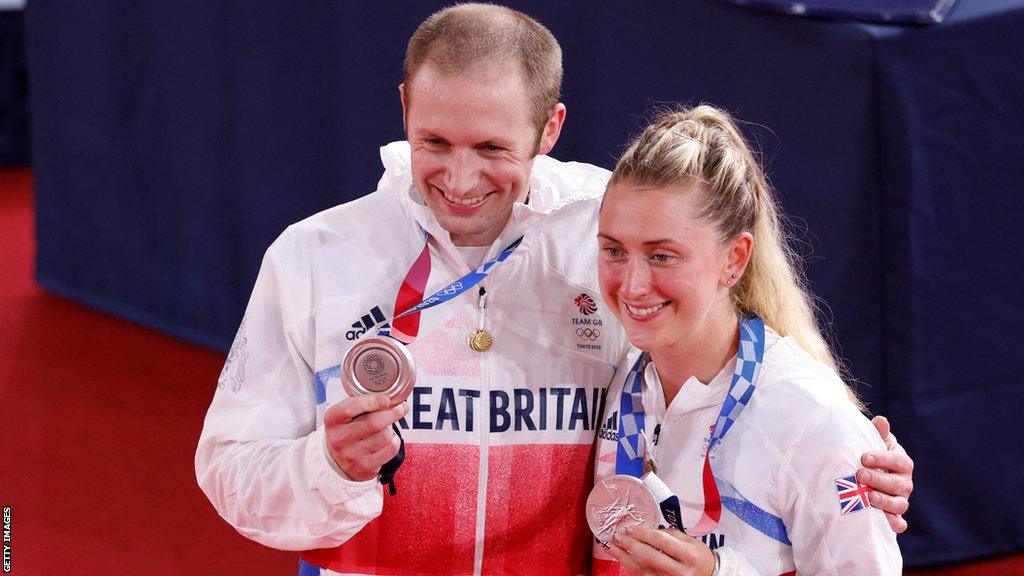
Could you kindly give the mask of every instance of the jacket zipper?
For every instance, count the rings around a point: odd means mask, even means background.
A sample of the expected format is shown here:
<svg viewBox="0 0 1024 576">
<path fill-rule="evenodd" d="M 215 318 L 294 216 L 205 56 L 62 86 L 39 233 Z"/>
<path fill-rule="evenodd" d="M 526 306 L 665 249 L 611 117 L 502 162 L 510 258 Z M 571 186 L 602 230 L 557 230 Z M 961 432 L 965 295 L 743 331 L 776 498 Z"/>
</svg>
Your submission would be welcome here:
<svg viewBox="0 0 1024 576">
<path fill-rule="evenodd" d="M 482 355 L 480 359 L 481 389 L 480 393 L 481 399 L 482 414 L 480 452 L 480 462 L 477 501 L 474 565 L 474 576 L 481 576 L 486 532 L 486 511 L 489 470 L 490 401 L 487 377 L 488 371 L 485 365 L 488 357 L 485 352 L 476 352 Z M 478 300 L 479 328 L 482 329 L 486 304 L 486 292 L 482 283 Z"/>
</svg>

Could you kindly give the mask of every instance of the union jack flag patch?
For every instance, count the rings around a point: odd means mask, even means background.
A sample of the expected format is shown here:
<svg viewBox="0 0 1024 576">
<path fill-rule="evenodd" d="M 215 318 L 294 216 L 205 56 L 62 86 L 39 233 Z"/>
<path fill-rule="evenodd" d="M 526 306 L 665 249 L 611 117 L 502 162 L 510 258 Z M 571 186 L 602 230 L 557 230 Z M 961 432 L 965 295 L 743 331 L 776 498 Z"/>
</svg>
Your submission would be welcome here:
<svg viewBox="0 0 1024 576">
<path fill-rule="evenodd" d="M 835 479 L 836 488 L 839 500 L 841 515 L 845 515 L 871 507 L 867 495 L 874 490 L 856 481 L 855 475 L 851 475 L 844 477 Z"/>
</svg>

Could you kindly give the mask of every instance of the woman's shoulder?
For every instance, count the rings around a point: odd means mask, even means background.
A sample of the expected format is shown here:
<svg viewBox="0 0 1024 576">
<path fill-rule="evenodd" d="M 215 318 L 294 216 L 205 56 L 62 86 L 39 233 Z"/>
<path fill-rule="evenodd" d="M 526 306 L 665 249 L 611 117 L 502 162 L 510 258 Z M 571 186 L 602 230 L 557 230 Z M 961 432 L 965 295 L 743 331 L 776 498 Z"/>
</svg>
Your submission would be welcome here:
<svg viewBox="0 0 1024 576">
<path fill-rule="evenodd" d="M 849 397 L 845 384 L 832 368 L 817 360 L 799 346 L 793 338 L 780 336 L 771 331 L 766 337 L 765 358 L 756 382 L 757 387 L 746 414 L 747 424 L 769 437 L 770 442 L 783 454 L 810 436 L 826 443 L 831 439 L 854 437 L 871 444 L 871 424 Z"/>
<path fill-rule="evenodd" d="M 835 370 L 813 357 L 800 346 L 794 338 L 781 336 L 767 327 L 764 358 L 757 384 L 759 389 L 773 396 L 780 396 L 801 409 L 825 409 L 830 407 L 848 405 L 853 406 L 847 393 L 847 388 Z"/>
</svg>

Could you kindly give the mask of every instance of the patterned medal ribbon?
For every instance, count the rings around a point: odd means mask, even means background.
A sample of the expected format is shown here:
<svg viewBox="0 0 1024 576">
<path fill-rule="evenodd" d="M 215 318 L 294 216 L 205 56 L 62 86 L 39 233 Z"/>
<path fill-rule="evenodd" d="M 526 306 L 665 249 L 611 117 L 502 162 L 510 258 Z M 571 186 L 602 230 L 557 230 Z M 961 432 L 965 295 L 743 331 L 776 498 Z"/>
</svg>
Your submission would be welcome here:
<svg viewBox="0 0 1024 576">
<path fill-rule="evenodd" d="M 405 315 L 403 313 L 422 301 L 425 288 L 431 269 L 431 261 L 428 244 L 425 243 L 423 249 L 407 273 L 397 293 L 394 309 L 396 315 L 390 324 L 390 336 L 407 345 L 413 342 L 418 335 L 420 315 L 416 313 Z M 381 333 L 387 333 L 383 329 Z"/>
<path fill-rule="evenodd" d="M 520 237 L 506 248 L 493 259 L 486 262 L 468 274 L 442 288 L 427 298 L 423 297 L 431 266 L 429 244 L 425 243 L 423 249 L 408 271 L 396 296 L 395 315 L 391 321 L 383 324 L 377 335 L 394 338 L 406 345 L 410 344 L 418 337 L 420 312 L 448 301 L 463 293 L 482 281 L 497 265 L 505 260 L 521 242 L 524 237 Z M 401 440 L 398 454 L 381 467 L 379 473 L 380 482 L 388 487 L 390 495 L 394 496 L 397 492 L 394 477 L 405 458 L 405 443 L 397 424 L 392 424 L 392 429 Z"/>
<path fill-rule="evenodd" d="M 736 366 L 728 392 L 710 436 L 704 460 L 702 479 L 705 501 L 705 509 L 700 519 L 689 531 L 690 536 L 700 536 L 710 533 L 720 522 L 722 504 L 710 457 L 711 452 L 724 437 L 739 415 L 747 405 L 755 390 L 755 378 L 763 361 L 765 330 L 763 322 L 759 317 L 744 318 L 740 323 L 740 337 Z"/>
<path fill-rule="evenodd" d="M 691 536 L 699 537 L 710 533 L 720 522 L 723 503 L 713 469 L 711 451 L 720 443 L 750 400 L 755 390 L 755 381 L 764 357 L 765 327 L 761 318 L 754 316 L 740 319 L 740 339 L 735 370 L 725 399 L 710 435 L 702 469 L 702 483 L 704 495 L 704 508 L 700 520 L 685 532 Z M 646 445 L 642 440 L 645 423 L 643 401 L 643 375 L 649 356 L 645 353 L 639 357 L 628 375 L 620 400 L 619 442 L 616 457 L 616 473 L 642 477 L 644 470 Z M 726 507 L 743 521 L 769 536 L 785 544 L 790 545 L 782 520 L 746 501 L 726 482 L 729 494 L 726 500 Z"/>
<path fill-rule="evenodd" d="M 426 244 L 421 252 L 408 271 L 396 296 L 395 315 L 389 322 L 382 323 L 378 335 L 393 338 L 407 345 L 416 339 L 419 329 L 419 313 L 428 308 L 447 302 L 478 284 L 491 273 L 496 265 L 507 259 L 524 238 L 519 237 L 494 258 L 482 264 L 468 274 L 449 284 L 426 298 L 422 298 L 430 271 L 431 265 L 429 250 Z M 314 386 L 317 405 L 326 403 L 326 383 L 330 378 L 339 377 L 341 365 L 334 365 L 316 372 L 314 376 Z"/>
<path fill-rule="evenodd" d="M 507 259 L 522 241 L 524 237 L 519 237 L 497 255 L 462 277 L 447 285 L 424 299 L 423 296 L 431 265 L 427 243 L 406 275 L 396 297 L 395 317 L 380 330 L 379 335 L 392 337 L 408 345 L 414 341 L 418 334 L 420 312 L 453 299 L 477 285 L 489 275 L 497 265 Z"/>
</svg>

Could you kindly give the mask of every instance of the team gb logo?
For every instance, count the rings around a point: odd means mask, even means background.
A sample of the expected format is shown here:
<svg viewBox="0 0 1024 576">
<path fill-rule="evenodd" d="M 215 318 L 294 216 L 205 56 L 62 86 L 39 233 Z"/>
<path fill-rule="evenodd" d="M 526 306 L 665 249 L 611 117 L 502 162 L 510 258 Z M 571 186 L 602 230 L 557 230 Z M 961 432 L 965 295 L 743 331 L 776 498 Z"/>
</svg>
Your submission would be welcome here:
<svg viewBox="0 0 1024 576">
<path fill-rule="evenodd" d="M 573 300 L 582 315 L 593 315 L 597 310 L 597 305 L 593 298 L 586 293 L 582 293 Z"/>
</svg>

